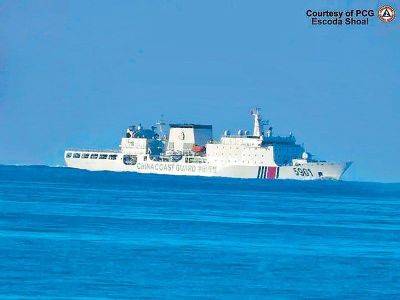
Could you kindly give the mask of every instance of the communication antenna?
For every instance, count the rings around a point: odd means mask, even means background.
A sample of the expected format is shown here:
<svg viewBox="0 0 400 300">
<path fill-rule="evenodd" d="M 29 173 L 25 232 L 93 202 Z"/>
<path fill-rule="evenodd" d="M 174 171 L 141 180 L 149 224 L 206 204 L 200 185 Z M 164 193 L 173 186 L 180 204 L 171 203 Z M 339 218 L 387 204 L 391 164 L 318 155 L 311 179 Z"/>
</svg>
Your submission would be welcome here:
<svg viewBox="0 0 400 300">
<path fill-rule="evenodd" d="M 159 133 L 159 134 L 162 139 L 165 139 L 166 137 L 165 133 L 164 132 L 164 127 L 166 124 L 164 120 L 164 116 L 165 115 L 161 114 L 160 118 L 156 123 L 155 125 L 157 126 Z"/>
</svg>

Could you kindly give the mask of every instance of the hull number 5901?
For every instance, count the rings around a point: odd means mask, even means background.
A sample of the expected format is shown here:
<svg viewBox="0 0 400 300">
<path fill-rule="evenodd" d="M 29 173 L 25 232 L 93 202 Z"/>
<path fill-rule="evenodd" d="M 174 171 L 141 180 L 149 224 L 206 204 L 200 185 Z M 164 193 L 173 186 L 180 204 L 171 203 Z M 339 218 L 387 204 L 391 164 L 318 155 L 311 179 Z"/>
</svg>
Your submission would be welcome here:
<svg viewBox="0 0 400 300">
<path fill-rule="evenodd" d="M 313 175 L 312 171 L 310 169 L 295 167 L 293 169 L 296 175 L 299 176 L 307 177 L 310 176 L 312 177 Z"/>
</svg>

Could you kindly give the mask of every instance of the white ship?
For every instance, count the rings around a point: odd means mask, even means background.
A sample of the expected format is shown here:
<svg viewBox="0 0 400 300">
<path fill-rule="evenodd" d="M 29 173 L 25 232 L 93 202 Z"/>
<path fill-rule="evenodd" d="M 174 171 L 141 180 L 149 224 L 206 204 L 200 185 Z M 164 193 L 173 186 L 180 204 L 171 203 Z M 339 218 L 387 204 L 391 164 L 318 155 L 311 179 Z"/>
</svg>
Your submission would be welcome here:
<svg viewBox="0 0 400 300">
<path fill-rule="evenodd" d="M 297 144 L 294 136 L 274 136 L 270 126 L 265 133 L 262 128 L 269 123 L 262 121 L 259 108 L 251 111 L 254 118 L 254 128 L 252 133 L 240 129 L 236 135 L 231 135 L 229 131 L 225 131 L 219 142 L 213 140 L 212 125 L 182 124 L 169 124 L 169 135 L 164 135 L 163 130 L 164 122 L 159 122 L 150 129 L 144 129 L 141 125 L 129 127 L 122 139 L 118 150 L 76 150 L 70 149 L 65 151 L 65 162 L 68 167 L 97 171 L 106 171 L 149 173 L 175 175 L 210 176 L 241 178 L 254 178 L 271 180 L 278 179 L 312 180 L 321 179 L 332 179 L 339 180 L 352 162 L 336 163 L 315 160 L 301 145 Z"/>
</svg>

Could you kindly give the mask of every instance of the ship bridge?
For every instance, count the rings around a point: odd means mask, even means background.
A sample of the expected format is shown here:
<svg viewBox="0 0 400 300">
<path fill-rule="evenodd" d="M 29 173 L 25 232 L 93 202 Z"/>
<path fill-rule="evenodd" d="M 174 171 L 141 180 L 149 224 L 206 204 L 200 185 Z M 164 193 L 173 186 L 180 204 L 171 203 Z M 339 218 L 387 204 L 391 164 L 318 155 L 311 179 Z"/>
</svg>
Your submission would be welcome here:
<svg viewBox="0 0 400 300">
<path fill-rule="evenodd" d="M 252 135 L 249 131 L 239 130 L 237 135 L 231 135 L 227 129 L 221 138 L 220 143 L 213 143 L 207 144 L 207 158 L 209 162 L 226 164 L 249 165 L 264 165 L 277 166 L 289 164 L 293 159 L 300 158 L 304 150 L 302 146 L 296 144 L 295 137 L 291 134 L 288 136 L 274 136 L 270 126 L 265 133 L 262 126 L 270 124 L 268 121 L 263 121 L 260 113 L 260 109 L 254 109 L 250 112 L 254 117 L 254 125 Z"/>
</svg>

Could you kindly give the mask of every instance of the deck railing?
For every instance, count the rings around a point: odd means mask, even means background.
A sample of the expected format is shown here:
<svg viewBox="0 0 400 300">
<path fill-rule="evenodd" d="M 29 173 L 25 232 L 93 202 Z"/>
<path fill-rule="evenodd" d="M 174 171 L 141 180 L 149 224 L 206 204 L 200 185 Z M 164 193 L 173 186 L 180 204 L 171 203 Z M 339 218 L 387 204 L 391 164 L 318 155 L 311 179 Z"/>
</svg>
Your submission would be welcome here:
<svg viewBox="0 0 400 300">
<path fill-rule="evenodd" d="M 104 149 L 100 150 L 92 149 L 78 149 L 71 148 L 64 150 L 67 152 L 80 152 L 97 153 L 118 153 L 122 152 L 120 150 L 112 149 Z"/>
</svg>

